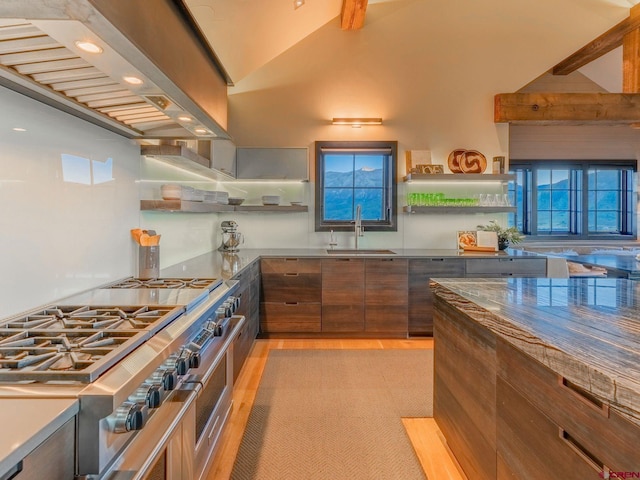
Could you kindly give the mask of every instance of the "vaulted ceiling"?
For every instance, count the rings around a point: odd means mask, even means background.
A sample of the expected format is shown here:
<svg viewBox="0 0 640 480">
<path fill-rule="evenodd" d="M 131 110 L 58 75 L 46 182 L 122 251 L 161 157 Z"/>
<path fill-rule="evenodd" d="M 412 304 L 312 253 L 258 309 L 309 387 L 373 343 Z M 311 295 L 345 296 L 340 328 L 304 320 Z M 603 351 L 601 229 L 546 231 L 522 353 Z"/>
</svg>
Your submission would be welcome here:
<svg viewBox="0 0 640 480">
<path fill-rule="evenodd" d="M 302 6 L 295 8 L 293 0 L 184 0 L 234 82 L 239 82 L 329 22 L 339 23 L 343 3 L 354 3 L 353 0 L 306 0 Z M 460 3 L 469 2 L 470 7 L 478 0 L 464 0 L 453 2 L 438 0 L 370 0 L 363 28 L 367 29 L 367 22 L 372 21 L 369 12 L 384 7 L 389 14 L 397 14 L 405 5 L 419 3 L 431 4 L 433 15 L 441 19 L 441 30 L 450 32 L 452 43 L 442 38 L 442 49 L 455 48 L 455 37 L 476 30 L 480 23 L 487 37 L 498 31 L 504 31 L 506 24 L 514 34 L 530 35 L 537 26 L 541 38 L 548 34 L 547 29 L 557 29 L 553 34 L 557 41 L 557 61 L 561 60 L 628 16 L 629 9 L 640 0 L 538 0 L 534 2 L 522 0 L 483 0 L 484 15 L 460 15 Z M 622 53 L 615 50 L 602 59 L 584 67 L 581 72 L 611 91 L 620 91 L 618 80 L 621 76 Z M 405 30 L 419 29 L 424 22 L 424 18 L 408 17 L 404 21 Z M 565 26 L 564 32 L 557 32 L 559 18 Z M 529 52 L 523 51 L 521 61 L 526 61 Z M 543 74 L 548 65 L 541 64 L 539 73 Z M 348 31 L 344 35 L 351 35 L 358 32 Z M 388 32 L 392 35 L 402 32 Z M 417 64 L 421 58 L 414 58 Z"/>
</svg>

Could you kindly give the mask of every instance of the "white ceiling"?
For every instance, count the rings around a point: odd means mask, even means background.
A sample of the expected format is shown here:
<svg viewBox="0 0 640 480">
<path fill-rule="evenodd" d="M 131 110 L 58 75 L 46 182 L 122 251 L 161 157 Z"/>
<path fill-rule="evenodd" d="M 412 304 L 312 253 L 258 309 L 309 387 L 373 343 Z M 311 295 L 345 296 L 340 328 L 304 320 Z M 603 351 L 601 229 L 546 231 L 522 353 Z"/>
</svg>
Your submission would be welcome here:
<svg viewBox="0 0 640 480">
<path fill-rule="evenodd" d="M 293 0 L 184 0 L 232 79 L 236 84 L 329 22 L 339 22 L 342 0 L 309 0 L 300 8 L 294 9 Z M 369 8 L 364 28 L 376 17 L 370 13 L 387 3 L 385 12 L 400 14 L 404 6 L 417 3 L 432 4 L 429 11 L 442 19 L 440 25 L 443 31 L 449 30 L 453 36 L 465 33 L 467 24 L 474 32 L 480 21 L 483 30 L 489 35 L 493 32 L 504 31 L 505 25 L 515 34 L 531 35 L 538 26 L 541 38 L 550 33 L 557 43 L 557 62 L 576 50 L 627 16 L 629 9 L 640 0 L 508 0 L 482 0 L 484 15 L 459 15 L 466 2 L 471 7 L 477 7 L 477 0 L 369 0 Z M 620 48 L 581 69 L 581 72 L 609 91 L 620 91 L 622 80 L 622 56 Z M 408 16 L 402 22 L 407 31 L 420 29 L 424 19 Z M 558 33 L 558 24 L 567 26 Z M 541 64 L 541 75 L 548 65 Z M 442 48 L 449 48 L 445 39 Z M 400 36 L 403 32 L 388 32 Z M 414 62 L 419 63 L 421 58 L 415 58 Z"/>
</svg>

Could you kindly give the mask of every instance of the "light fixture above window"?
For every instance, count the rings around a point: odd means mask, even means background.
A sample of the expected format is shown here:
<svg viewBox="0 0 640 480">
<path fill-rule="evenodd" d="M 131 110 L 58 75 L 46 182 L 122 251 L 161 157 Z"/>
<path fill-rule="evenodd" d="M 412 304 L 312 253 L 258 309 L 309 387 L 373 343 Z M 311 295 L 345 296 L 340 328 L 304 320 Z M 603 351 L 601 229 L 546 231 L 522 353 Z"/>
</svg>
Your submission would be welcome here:
<svg viewBox="0 0 640 480">
<path fill-rule="evenodd" d="M 349 125 L 354 128 L 358 128 L 362 126 L 369 125 L 382 125 L 382 118 L 332 118 L 332 125 Z"/>
</svg>

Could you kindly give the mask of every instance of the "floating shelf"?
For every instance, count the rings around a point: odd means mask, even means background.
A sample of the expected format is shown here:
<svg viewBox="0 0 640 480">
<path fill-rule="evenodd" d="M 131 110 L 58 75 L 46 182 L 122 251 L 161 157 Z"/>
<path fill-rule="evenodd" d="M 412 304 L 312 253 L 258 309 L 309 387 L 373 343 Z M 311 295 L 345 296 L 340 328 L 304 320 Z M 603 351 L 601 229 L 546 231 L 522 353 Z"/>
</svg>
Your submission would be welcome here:
<svg viewBox="0 0 640 480">
<path fill-rule="evenodd" d="M 184 213 L 213 213 L 218 212 L 233 211 L 234 206 L 201 202 L 188 201 L 184 200 L 140 200 L 140 210 L 153 211 L 186 212 Z"/>
<path fill-rule="evenodd" d="M 267 211 L 276 212 L 308 212 L 308 205 L 240 205 L 234 207 L 234 210 L 239 212 L 246 211 L 248 212 L 253 211 L 259 211 L 263 212 Z"/>
<path fill-rule="evenodd" d="M 404 206 L 402 210 L 406 213 L 431 214 L 463 214 L 470 213 L 468 214 L 481 213 L 507 213 L 516 211 L 516 207 L 512 206 Z"/>
<path fill-rule="evenodd" d="M 229 212 L 233 211 L 242 212 L 260 211 L 261 212 L 308 212 L 308 206 L 304 205 L 240 205 L 238 206 L 180 200 L 140 200 L 140 210 L 147 211 L 179 212 L 188 213 L 206 213 Z"/>
<path fill-rule="evenodd" d="M 516 180 L 516 174 L 408 174 L 403 179 L 404 182 L 420 181 L 421 182 L 491 182 L 499 182 L 503 183 Z"/>
</svg>

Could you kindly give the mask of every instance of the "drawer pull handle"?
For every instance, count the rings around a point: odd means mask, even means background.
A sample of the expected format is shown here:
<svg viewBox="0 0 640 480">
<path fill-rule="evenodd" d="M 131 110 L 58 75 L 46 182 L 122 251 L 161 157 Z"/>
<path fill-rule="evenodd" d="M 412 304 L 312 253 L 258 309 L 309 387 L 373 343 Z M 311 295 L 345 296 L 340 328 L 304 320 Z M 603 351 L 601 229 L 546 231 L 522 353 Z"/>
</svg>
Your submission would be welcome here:
<svg viewBox="0 0 640 480">
<path fill-rule="evenodd" d="M 283 275 L 288 276 L 297 276 L 300 274 L 296 273 L 286 273 Z"/>
<path fill-rule="evenodd" d="M 445 259 L 443 258 L 431 258 L 431 261 L 434 262 L 444 262 Z"/>
<path fill-rule="evenodd" d="M 297 258 L 285 258 L 284 261 L 287 262 L 298 262 L 299 259 Z"/>
<path fill-rule="evenodd" d="M 594 409 L 606 418 L 609 418 L 609 405 L 596 398 L 596 397 L 582 388 L 559 375 L 558 380 L 560 387 L 571 393 L 578 400 Z"/>
<path fill-rule="evenodd" d="M 564 442 L 593 469 L 598 472 L 610 471 L 595 455 L 590 452 L 565 430 L 559 427 L 559 436 L 563 442 Z"/>
<path fill-rule="evenodd" d="M 290 306 L 297 306 L 298 304 L 298 302 L 285 302 L 285 305 Z"/>
</svg>

